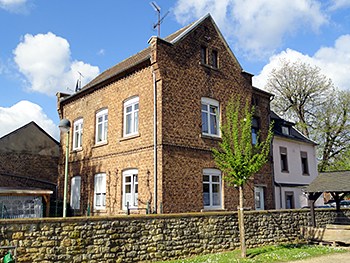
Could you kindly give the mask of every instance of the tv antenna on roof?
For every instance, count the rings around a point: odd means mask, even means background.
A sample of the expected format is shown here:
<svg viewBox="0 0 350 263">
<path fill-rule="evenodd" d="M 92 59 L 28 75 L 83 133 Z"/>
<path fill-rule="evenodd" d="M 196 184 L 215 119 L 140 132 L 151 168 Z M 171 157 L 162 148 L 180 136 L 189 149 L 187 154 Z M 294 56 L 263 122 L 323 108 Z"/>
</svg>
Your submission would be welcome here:
<svg viewBox="0 0 350 263">
<path fill-rule="evenodd" d="M 75 92 L 79 91 L 81 88 L 81 77 L 85 78 L 84 77 L 83 74 L 81 72 L 77 71 L 79 74 L 80 75 L 78 81 L 77 79 L 76 89 L 75 87 Z"/>
<path fill-rule="evenodd" d="M 154 1 L 150 2 L 151 6 L 155 9 L 154 10 L 158 12 L 158 22 L 152 26 L 154 30 L 157 26 L 158 36 L 159 38 L 160 36 L 160 24 L 164 21 L 162 20 L 166 17 L 169 12 L 169 10 L 161 19 L 160 16 L 160 12 L 161 8 L 160 8 Z"/>
</svg>

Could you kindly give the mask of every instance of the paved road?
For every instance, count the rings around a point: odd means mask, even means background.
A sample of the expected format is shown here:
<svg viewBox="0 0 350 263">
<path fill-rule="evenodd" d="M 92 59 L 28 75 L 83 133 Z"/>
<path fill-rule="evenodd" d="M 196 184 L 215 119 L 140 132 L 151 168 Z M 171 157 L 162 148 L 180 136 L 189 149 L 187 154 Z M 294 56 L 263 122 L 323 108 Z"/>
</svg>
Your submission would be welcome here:
<svg viewBox="0 0 350 263">
<path fill-rule="evenodd" d="M 320 256 L 314 257 L 309 259 L 305 259 L 297 261 L 289 261 L 284 263 L 330 263 L 328 262 L 335 263 L 350 263 L 350 252 L 345 252 L 347 253 L 341 253 L 331 254 Z"/>
</svg>

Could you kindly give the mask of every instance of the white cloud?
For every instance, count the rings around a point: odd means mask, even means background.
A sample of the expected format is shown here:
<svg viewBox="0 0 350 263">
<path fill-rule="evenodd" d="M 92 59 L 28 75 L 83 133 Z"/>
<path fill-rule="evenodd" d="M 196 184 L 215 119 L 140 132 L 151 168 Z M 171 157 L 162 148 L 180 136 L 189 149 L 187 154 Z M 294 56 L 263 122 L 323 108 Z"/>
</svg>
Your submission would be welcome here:
<svg viewBox="0 0 350 263">
<path fill-rule="evenodd" d="M 312 57 L 303 54 L 294 50 L 289 49 L 271 57 L 269 63 L 265 65 L 261 73 L 253 78 L 253 85 L 259 88 L 264 89 L 269 73 L 273 68 L 277 67 L 280 58 L 285 58 L 291 61 L 299 59 L 313 66 L 317 66 L 321 68 L 321 72 L 328 77 L 331 78 L 336 87 L 343 89 L 350 89 L 350 75 L 350 35 L 343 35 L 336 40 L 333 47 L 321 47 Z"/>
<path fill-rule="evenodd" d="M 67 92 L 66 87 L 75 88 L 75 84 L 79 76 L 78 70 L 84 75 L 82 86 L 84 85 L 99 73 L 99 68 L 80 61 L 71 61 L 71 55 L 68 41 L 66 39 L 59 37 L 49 31 L 47 34 L 38 34 L 34 36 L 30 34 L 26 34 L 23 41 L 16 48 L 13 52 L 15 56 L 14 59 L 17 64 L 20 72 L 24 74 L 29 82 L 28 86 L 29 90 L 38 92 L 53 96 L 59 91 Z"/>
<path fill-rule="evenodd" d="M 0 0 L 0 8 L 12 13 L 23 13 L 25 14 L 29 12 L 29 8 L 30 6 L 26 3 L 30 2 L 27 0 Z"/>
<path fill-rule="evenodd" d="M 317 32 L 322 25 L 328 23 L 328 17 L 322 12 L 320 3 L 315 0 L 300 0 L 292 1 L 270 0 L 252 0 L 248 1 L 244 0 L 178 0 L 174 10 L 177 21 L 184 24 L 207 13 L 211 13 L 220 28 L 231 43 L 235 43 L 236 47 L 253 53 L 257 56 L 263 56 L 272 52 L 283 43 L 283 37 L 287 34 L 294 34 L 296 30 L 301 28 L 306 31 L 311 30 Z"/>
<path fill-rule="evenodd" d="M 57 140 L 59 140 L 59 130 L 52 120 L 47 117 L 42 108 L 38 105 L 28 101 L 21 101 L 11 107 L 7 108 L 0 107 L 0 137 L 1 137 L 11 132 L 32 121 L 34 121 L 42 128 L 53 137 Z"/>
<path fill-rule="evenodd" d="M 350 0 L 332 0 L 331 3 L 331 7 L 330 5 L 329 10 L 334 10 L 342 8 L 345 8 L 350 6 Z"/>
<path fill-rule="evenodd" d="M 96 54 L 100 55 L 104 55 L 105 53 L 105 51 L 106 50 L 102 49 Z"/>
</svg>

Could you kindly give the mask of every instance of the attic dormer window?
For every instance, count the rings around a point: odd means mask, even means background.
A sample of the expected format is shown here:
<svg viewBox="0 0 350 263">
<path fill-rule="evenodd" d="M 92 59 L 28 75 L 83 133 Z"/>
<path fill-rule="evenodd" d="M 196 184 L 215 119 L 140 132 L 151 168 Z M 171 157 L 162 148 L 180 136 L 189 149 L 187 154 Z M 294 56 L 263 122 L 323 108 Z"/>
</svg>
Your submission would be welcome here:
<svg viewBox="0 0 350 263">
<path fill-rule="evenodd" d="M 282 126 L 282 134 L 286 135 L 290 135 L 289 132 L 289 127 L 287 126 Z"/>
</svg>

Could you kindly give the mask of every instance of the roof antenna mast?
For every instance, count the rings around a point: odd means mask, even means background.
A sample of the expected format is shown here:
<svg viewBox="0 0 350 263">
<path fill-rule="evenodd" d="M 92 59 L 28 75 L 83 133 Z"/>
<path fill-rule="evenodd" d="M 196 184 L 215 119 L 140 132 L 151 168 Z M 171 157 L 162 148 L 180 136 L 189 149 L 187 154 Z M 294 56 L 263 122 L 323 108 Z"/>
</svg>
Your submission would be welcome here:
<svg viewBox="0 0 350 263">
<path fill-rule="evenodd" d="M 167 15 L 170 12 L 168 11 L 161 19 L 160 16 L 160 10 L 161 8 L 160 8 L 154 1 L 150 2 L 151 6 L 155 9 L 154 10 L 158 12 L 158 22 L 152 26 L 154 30 L 157 26 L 158 36 L 159 38 L 160 36 L 160 25 L 163 21 L 163 20 Z"/>
<path fill-rule="evenodd" d="M 80 75 L 78 81 L 77 79 L 76 89 L 75 87 L 75 92 L 79 91 L 81 88 L 81 78 L 83 77 L 84 78 L 83 74 L 81 72 L 77 71 L 79 75 Z"/>
</svg>

